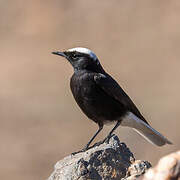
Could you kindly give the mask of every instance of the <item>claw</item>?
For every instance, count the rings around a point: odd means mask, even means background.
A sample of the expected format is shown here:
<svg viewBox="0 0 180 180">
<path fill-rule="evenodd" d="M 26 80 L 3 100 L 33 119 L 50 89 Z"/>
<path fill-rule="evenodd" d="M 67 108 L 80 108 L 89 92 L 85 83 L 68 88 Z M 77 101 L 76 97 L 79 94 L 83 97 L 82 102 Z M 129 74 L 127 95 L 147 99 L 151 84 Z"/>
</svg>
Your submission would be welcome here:
<svg viewBox="0 0 180 180">
<path fill-rule="evenodd" d="M 89 148 L 90 147 L 86 146 L 81 150 L 76 152 L 71 153 L 71 155 L 76 155 L 76 154 L 84 152 L 88 150 Z"/>
<path fill-rule="evenodd" d="M 103 143 L 109 144 L 109 141 L 113 135 L 111 134 L 107 136 L 102 142 Z"/>
<path fill-rule="evenodd" d="M 73 156 L 79 153 L 85 152 L 85 150 L 83 148 L 82 150 L 75 152 L 71 153 L 72 156 L 73 154 Z"/>
<path fill-rule="evenodd" d="M 110 138 L 114 135 L 109 134 L 111 135 L 109 135 L 102 141 L 100 141 L 89 147 L 88 144 L 81 150 L 76 152 L 71 153 L 71 155 L 75 155 L 79 153 L 85 152 L 90 149 L 96 147 L 94 146 L 98 146 L 104 143 L 109 144 L 109 142 Z"/>
<path fill-rule="evenodd" d="M 75 155 L 79 153 L 85 152 L 90 149 L 96 147 L 94 146 L 98 146 L 104 143 L 104 141 L 100 141 L 91 146 L 90 147 L 86 145 L 82 150 L 75 152 L 71 153 L 71 155 Z M 105 139 L 106 139 L 106 138 L 105 137 Z"/>
</svg>

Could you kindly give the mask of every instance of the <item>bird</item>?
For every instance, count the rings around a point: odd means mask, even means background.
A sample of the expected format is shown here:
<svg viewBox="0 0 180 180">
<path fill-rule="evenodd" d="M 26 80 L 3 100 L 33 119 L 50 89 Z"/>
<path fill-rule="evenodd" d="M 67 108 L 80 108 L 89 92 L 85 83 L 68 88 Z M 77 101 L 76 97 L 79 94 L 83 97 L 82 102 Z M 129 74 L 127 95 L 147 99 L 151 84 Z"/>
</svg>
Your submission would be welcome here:
<svg viewBox="0 0 180 180">
<path fill-rule="evenodd" d="M 70 87 L 74 98 L 79 107 L 88 118 L 93 121 L 98 125 L 98 129 L 86 145 L 81 151 L 86 151 L 89 147 L 92 142 L 98 134 L 102 131 L 103 127 L 109 123 L 114 123 L 115 125 L 103 141 L 104 142 L 108 140 L 112 135 L 115 130 L 120 126 L 118 125 L 129 127 L 134 129 L 148 141 L 153 144 L 158 146 L 162 146 L 166 144 L 172 144 L 169 140 L 160 133 L 153 128 L 151 126 L 146 120 L 140 112 L 136 106 L 130 98 L 120 86 L 104 69 L 100 63 L 98 58 L 94 52 L 87 48 L 81 47 L 77 47 L 62 51 L 58 51 L 52 52 L 52 54 L 64 57 L 72 65 L 74 72 L 70 80 Z"/>
</svg>

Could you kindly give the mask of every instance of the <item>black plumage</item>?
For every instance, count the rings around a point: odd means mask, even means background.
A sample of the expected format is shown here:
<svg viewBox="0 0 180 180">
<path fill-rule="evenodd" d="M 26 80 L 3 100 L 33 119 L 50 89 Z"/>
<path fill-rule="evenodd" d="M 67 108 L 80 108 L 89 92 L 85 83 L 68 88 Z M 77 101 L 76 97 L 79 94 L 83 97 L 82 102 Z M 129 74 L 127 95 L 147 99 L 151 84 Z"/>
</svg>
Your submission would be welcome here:
<svg viewBox="0 0 180 180">
<path fill-rule="evenodd" d="M 64 57 L 70 62 L 74 69 L 74 73 L 71 78 L 70 85 L 72 93 L 77 103 L 81 109 L 87 116 L 88 118 L 92 120 L 100 126 L 98 130 L 88 143 L 84 149 L 85 151 L 89 146 L 90 144 L 96 136 L 102 129 L 104 124 L 111 122 L 116 122 L 115 126 L 105 139 L 105 140 L 109 138 L 113 132 L 120 124 L 134 128 L 142 135 L 151 142 L 159 146 L 172 143 L 163 136 L 158 132 L 151 127 L 142 115 L 130 98 L 113 78 L 105 72 L 100 63 L 98 59 L 94 53 L 88 49 L 84 48 L 75 48 L 62 52 L 53 52 L 53 54 L 59 55 Z"/>
</svg>

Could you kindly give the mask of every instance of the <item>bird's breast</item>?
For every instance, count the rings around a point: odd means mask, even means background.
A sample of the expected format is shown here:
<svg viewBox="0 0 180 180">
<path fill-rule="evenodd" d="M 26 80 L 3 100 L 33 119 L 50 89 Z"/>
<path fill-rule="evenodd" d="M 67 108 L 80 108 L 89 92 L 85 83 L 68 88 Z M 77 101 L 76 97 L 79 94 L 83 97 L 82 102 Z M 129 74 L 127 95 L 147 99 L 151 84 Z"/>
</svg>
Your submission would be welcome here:
<svg viewBox="0 0 180 180">
<path fill-rule="evenodd" d="M 97 99 L 99 97 L 98 88 L 97 88 L 92 76 L 87 76 L 83 77 L 79 76 L 80 77 L 74 77 L 71 81 L 71 90 L 75 99 L 77 100 L 75 101 L 84 101 L 88 100 L 91 101 Z"/>
<path fill-rule="evenodd" d="M 111 120 L 116 120 L 119 116 L 121 112 L 119 104 L 111 97 L 108 95 L 96 84 L 94 80 L 94 76 L 91 74 L 87 74 L 83 75 L 75 75 L 71 78 L 71 82 L 70 84 L 72 93 L 77 103 L 85 114 L 91 119 L 93 119 L 95 122 L 108 120 L 113 121 Z"/>
</svg>

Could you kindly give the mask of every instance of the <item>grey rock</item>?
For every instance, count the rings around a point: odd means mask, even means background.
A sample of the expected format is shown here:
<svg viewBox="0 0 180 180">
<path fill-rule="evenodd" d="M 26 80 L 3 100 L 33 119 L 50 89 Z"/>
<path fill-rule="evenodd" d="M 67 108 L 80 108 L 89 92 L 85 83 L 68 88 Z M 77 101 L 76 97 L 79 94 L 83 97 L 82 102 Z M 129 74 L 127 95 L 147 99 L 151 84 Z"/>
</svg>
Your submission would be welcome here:
<svg viewBox="0 0 180 180">
<path fill-rule="evenodd" d="M 121 143 L 116 135 L 112 135 L 108 143 L 96 144 L 91 148 L 85 152 L 82 152 L 74 155 L 70 155 L 61 160 L 57 162 L 54 168 L 54 171 L 48 179 L 49 180 L 87 180 L 85 179 L 92 180 L 118 180 L 122 179 L 124 180 L 128 179 L 132 177 L 135 178 L 146 172 L 145 171 L 151 166 L 149 162 L 143 161 L 136 161 L 133 155 L 127 146 L 123 143 Z"/>
</svg>

